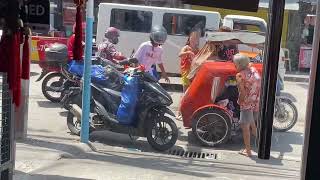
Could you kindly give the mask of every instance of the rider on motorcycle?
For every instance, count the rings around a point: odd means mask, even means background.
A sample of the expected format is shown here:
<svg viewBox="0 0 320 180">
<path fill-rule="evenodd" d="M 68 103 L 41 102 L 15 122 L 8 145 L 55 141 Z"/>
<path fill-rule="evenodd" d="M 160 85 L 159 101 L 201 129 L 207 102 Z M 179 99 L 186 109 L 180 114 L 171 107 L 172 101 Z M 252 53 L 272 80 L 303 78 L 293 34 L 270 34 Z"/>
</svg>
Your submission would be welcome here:
<svg viewBox="0 0 320 180">
<path fill-rule="evenodd" d="M 137 51 L 134 56 L 134 58 L 138 59 L 139 63 L 145 66 L 146 71 L 148 72 L 156 78 L 157 78 L 157 76 L 153 70 L 152 67 L 154 64 L 158 64 L 159 68 L 160 68 L 162 73 L 162 77 L 167 81 L 165 82 L 170 82 L 164 67 L 163 64 L 163 48 L 161 47 L 165 42 L 167 38 L 167 32 L 165 28 L 161 26 L 154 26 L 151 31 L 150 36 L 150 41 L 149 41 L 142 43 Z"/>
<path fill-rule="evenodd" d="M 105 59 L 109 60 L 113 62 L 121 61 L 125 59 L 126 59 L 126 57 L 122 55 L 122 53 L 116 50 L 115 45 L 119 42 L 120 32 L 121 31 L 116 28 L 112 27 L 109 27 L 105 32 L 105 38 L 102 43 L 98 45 L 98 49 L 97 56 L 103 59 Z"/>
</svg>

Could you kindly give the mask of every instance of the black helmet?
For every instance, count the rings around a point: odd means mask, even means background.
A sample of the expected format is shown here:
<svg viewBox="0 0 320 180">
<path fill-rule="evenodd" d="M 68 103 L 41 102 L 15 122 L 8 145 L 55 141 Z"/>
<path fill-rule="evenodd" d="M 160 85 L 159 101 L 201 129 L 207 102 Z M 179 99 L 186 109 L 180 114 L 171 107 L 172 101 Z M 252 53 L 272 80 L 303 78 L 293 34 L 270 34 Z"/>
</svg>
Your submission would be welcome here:
<svg viewBox="0 0 320 180">
<path fill-rule="evenodd" d="M 154 26 L 151 31 L 150 36 L 150 38 L 153 42 L 161 45 L 164 44 L 167 38 L 167 33 L 166 29 L 162 26 Z"/>
</svg>

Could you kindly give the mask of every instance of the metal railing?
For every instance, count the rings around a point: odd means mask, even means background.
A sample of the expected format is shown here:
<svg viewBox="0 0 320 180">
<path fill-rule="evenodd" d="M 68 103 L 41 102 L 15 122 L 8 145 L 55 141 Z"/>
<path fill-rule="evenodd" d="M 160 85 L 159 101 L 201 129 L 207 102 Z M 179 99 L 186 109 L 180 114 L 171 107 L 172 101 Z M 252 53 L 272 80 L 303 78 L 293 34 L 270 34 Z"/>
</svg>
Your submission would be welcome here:
<svg viewBox="0 0 320 180">
<path fill-rule="evenodd" d="M 14 163 L 14 155 L 13 132 L 13 128 L 12 107 L 12 103 L 10 94 L 9 90 L 9 86 L 7 83 L 7 75 L 3 73 L 0 73 L 0 147 L 1 145 L 0 152 L 0 180 L 12 180 Z"/>
</svg>

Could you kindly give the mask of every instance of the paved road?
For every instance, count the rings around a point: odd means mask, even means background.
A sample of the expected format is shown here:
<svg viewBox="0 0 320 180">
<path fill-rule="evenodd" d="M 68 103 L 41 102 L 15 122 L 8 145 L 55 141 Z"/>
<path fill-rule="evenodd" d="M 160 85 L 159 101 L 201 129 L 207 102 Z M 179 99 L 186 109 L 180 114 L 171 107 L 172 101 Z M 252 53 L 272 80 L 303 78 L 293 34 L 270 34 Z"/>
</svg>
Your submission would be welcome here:
<svg viewBox="0 0 320 180">
<path fill-rule="evenodd" d="M 43 131 L 47 131 L 47 133 L 60 132 L 62 133 L 53 135 L 58 138 L 79 139 L 76 137 L 68 134 L 68 130 L 65 123 L 66 117 L 66 113 L 59 105 L 51 103 L 44 98 L 41 92 L 41 82 L 34 82 L 41 70 L 36 65 L 32 65 L 32 74 L 30 90 L 30 105 L 29 118 L 31 119 L 30 123 L 37 123 L 35 124 L 29 124 L 29 131 L 31 131 L 33 135 L 42 134 Z M 295 103 L 299 111 L 299 120 L 297 124 L 293 129 L 286 133 L 274 133 L 272 144 L 272 152 L 274 157 L 283 157 L 289 159 L 299 160 L 302 151 L 304 124 L 308 84 L 303 83 L 285 82 L 285 92 L 289 95 L 295 97 L 297 101 Z M 91 139 L 95 147 L 99 150 L 103 150 L 113 148 L 123 148 L 135 151 L 152 151 L 143 138 L 139 138 L 138 141 L 131 141 L 127 135 L 121 135 L 108 132 L 97 132 L 92 134 Z M 205 148 L 200 146 L 190 132 L 183 127 L 181 122 L 177 121 L 180 132 L 180 136 L 177 144 L 178 148 L 184 147 L 186 149 L 193 149 L 205 151 L 219 150 L 238 151 L 242 148 L 242 140 L 240 136 L 232 139 L 234 140 L 227 144 L 216 148 Z M 181 93 L 170 92 L 174 100 L 174 104 L 170 107 L 176 112 L 178 106 Z M 44 129 L 45 125 L 50 126 L 48 129 Z M 33 121 L 33 119 L 37 119 L 37 121 Z"/>
</svg>

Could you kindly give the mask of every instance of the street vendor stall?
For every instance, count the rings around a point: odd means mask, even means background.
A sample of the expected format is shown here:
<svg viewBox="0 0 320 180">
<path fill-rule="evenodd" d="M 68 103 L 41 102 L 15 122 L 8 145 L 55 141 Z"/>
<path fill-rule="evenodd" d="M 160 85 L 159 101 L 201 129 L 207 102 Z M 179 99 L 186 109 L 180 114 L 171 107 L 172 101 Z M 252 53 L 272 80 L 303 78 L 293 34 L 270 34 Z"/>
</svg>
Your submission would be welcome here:
<svg viewBox="0 0 320 180">
<path fill-rule="evenodd" d="M 300 70 L 310 69 L 311 62 L 312 48 L 313 39 L 314 33 L 314 29 L 316 17 L 315 15 L 307 15 L 304 21 L 304 29 L 302 35 L 303 42 L 300 47 L 299 58 L 299 66 L 298 66 Z"/>
</svg>

